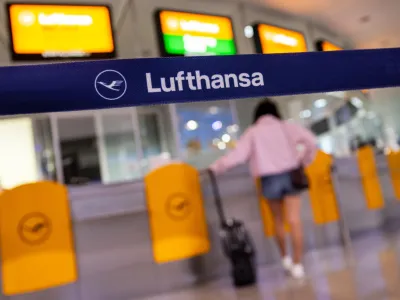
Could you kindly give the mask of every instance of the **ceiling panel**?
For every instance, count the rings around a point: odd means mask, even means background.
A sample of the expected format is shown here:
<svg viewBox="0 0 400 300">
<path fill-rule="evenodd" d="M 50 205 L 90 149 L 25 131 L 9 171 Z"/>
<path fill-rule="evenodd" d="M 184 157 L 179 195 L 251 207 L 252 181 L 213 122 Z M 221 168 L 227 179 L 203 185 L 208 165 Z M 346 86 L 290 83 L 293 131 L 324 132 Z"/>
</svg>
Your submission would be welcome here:
<svg viewBox="0 0 400 300">
<path fill-rule="evenodd" d="M 378 48 L 395 47 L 400 46 L 400 37 L 398 34 L 400 27 L 400 18 L 397 17 L 400 10 L 400 0 L 385 0 L 381 1 L 373 0 L 277 0 L 243 0 L 255 3 L 260 3 L 272 8 L 292 14 L 300 16 L 317 23 L 322 24 L 334 31 L 349 38 L 353 41 L 357 48 Z"/>
<path fill-rule="evenodd" d="M 397 17 L 400 10 L 400 0 L 291 0 L 233 0 L 231 1 L 249 2 L 264 5 L 277 10 L 302 17 L 322 25 L 341 35 L 348 37 L 353 41 L 357 48 L 378 48 L 395 47 L 400 46 L 400 35 L 398 35 L 400 27 L 400 18 Z M 112 5 L 114 14 L 114 21 L 116 21 L 121 14 L 127 0 L 104 0 L 101 2 Z M 86 0 L 85 3 L 97 3 L 100 1 L 94 0 Z M 83 3 L 79 0 L 70 0 L 69 3 Z M 4 11 L 0 8 L 0 16 L 4 19 Z M 0 0 L 0 4 L 4 5 L 8 0 Z M 27 0 L 23 2 L 41 2 L 36 0 Z M 54 0 L 50 0 L 46 2 L 58 2 Z"/>
</svg>

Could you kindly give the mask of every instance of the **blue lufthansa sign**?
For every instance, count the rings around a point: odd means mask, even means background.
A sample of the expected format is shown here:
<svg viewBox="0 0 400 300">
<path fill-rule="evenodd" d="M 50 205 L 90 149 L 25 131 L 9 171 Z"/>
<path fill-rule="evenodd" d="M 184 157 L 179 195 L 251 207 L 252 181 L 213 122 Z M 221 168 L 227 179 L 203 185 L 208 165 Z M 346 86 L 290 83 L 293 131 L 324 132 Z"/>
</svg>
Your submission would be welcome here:
<svg viewBox="0 0 400 300">
<path fill-rule="evenodd" d="M 0 68 L 0 115 L 26 114 L 65 111 L 97 109 L 160 104 L 276 96 L 335 91 L 356 90 L 400 86 L 400 48 L 387 49 L 364 50 L 265 55 L 246 55 L 162 58 L 128 59 L 5 67 Z"/>
<path fill-rule="evenodd" d="M 119 72 L 115 70 L 104 70 L 97 75 L 95 79 L 95 89 L 99 96 L 106 100 L 117 100 L 124 96 L 127 90 L 127 82 L 124 76 Z"/>
</svg>

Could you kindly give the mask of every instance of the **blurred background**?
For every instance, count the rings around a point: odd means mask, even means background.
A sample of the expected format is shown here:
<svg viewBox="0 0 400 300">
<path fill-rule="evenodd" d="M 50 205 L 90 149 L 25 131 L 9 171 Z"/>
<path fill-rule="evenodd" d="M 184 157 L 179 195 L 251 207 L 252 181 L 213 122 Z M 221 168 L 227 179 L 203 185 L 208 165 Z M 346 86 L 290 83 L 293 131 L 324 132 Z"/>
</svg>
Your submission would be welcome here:
<svg viewBox="0 0 400 300">
<path fill-rule="evenodd" d="M 228 265 L 219 250 L 217 220 L 208 184 L 202 181 L 202 186 L 212 249 L 209 254 L 160 266 L 154 263 L 144 179 L 159 161 L 182 161 L 200 171 L 235 146 L 237 140 L 252 123 L 253 110 L 262 99 L 248 99 L 162 105 L 90 111 L 83 111 L 0 117 L 0 184 L 3 189 L 10 190 L 23 184 L 48 180 L 56 181 L 67 186 L 72 214 L 79 278 L 74 284 L 15 297 L 22 299 L 132 299 L 160 294 L 162 299 L 399 299 L 397 220 L 400 215 L 397 193 L 399 166 L 388 163 L 387 157 L 399 149 L 400 120 L 397 116 L 400 108 L 400 87 L 381 89 L 339 91 L 302 95 L 290 95 L 274 98 L 286 120 L 304 125 L 317 136 L 320 150 L 335 159 L 338 172 L 332 182 L 336 189 L 335 196 L 342 213 L 335 221 L 316 225 L 314 202 L 305 194 L 304 221 L 307 231 L 307 263 L 312 275 L 308 283 L 298 286 L 291 284 L 273 268 L 277 260 L 277 253 L 271 237 L 265 238 L 255 188 L 246 168 L 239 168 L 220 179 L 221 190 L 229 212 L 247 221 L 258 248 L 262 278 L 260 286 L 236 292 L 230 287 Z M 267 54 L 399 47 L 400 1 L 352 0 L 242 0 L 121 0 L 49 1 L 27 1 L 23 3 L 0 0 L 0 66 L 7 66 L 88 60 L 207 55 Z M 384 205 L 372 208 L 365 199 L 369 197 L 364 189 L 357 152 L 363 145 L 373 148 L 376 171 Z M 348 263 L 348 253 L 343 256 L 341 250 L 349 250 L 349 245 L 341 242 L 342 233 L 348 234 L 354 244 L 350 252 L 358 259 L 356 265 Z M 171 294 L 178 289 L 186 292 Z"/>
<path fill-rule="evenodd" d="M 353 2 L 305 1 L 298 3 L 291 1 L 163 1 L 115 0 L 93 7 L 89 0 L 84 3 L 71 1 L 67 6 L 44 6 L 34 2 L 26 6 L 3 5 L 0 10 L 3 21 L 1 33 L 0 62 L 2 66 L 52 62 L 58 59 L 64 60 L 149 57 L 189 55 L 223 55 L 261 53 L 281 53 L 391 47 L 397 46 L 396 21 L 397 2 L 387 2 L 383 10 L 376 1 Z M 16 118 L 2 118 L 0 125 L 14 138 L 1 148 L 7 161 L 1 164 L 12 164 L 17 171 L 23 165 L 26 171 L 24 177 L 11 174 L 9 168 L 0 168 L 1 182 L 7 189 L 23 182 L 45 178 L 52 178 L 70 184 L 79 176 L 90 182 L 106 184 L 140 179 L 147 171 L 150 157 L 162 155 L 189 161 L 199 168 L 205 168 L 210 162 L 229 148 L 251 122 L 253 108 L 260 99 L 232 101 L 169 105 L 127 109 L 46 114 Z M 396 147 L 399 125 L 395 117 L 398 89 L 387 89 L 344 92 L 338 91 L 315 95 L 286 96 L 276 99 L 286 118 L 306 125 L 318 135 L 320 147 L 328 153 L 340 156 L 349 154 L 351 140 L 359 136 L 365 140 L 374 139 L 379 147 Z M 220 40 L 205 30 L 190 36 L 190 22 L 199 22 L 224 26 Z M 91 25 L 62 25 L 68 14 L 90 16 Z M 174 23 L 184 17 L 189 27 L 174 32 Z M 11 159 L 5 154 L 18 148 L 25 160 Z M 173 13 L 177 10 L 195 13 L 191 15 Z"/>
</svg>

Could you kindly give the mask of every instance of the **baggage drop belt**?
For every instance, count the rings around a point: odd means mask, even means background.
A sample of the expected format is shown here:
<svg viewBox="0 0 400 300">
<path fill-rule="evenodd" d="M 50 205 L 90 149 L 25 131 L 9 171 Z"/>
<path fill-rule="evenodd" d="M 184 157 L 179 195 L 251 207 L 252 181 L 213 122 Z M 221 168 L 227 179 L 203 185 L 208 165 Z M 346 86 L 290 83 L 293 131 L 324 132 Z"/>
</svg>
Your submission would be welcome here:
<svg viewBox="0 0 400 300">
<path fill-rule="evenodd" d="M 0 67 L 0 78 L 1 82 L 0 97 L 2 101 L 0 108 L 0 115 L 8 115 L 98 109 L 186 102 L 207 101 L 302 94 L 335 91 L 356 90 L 400 86 L 400 48 L 387 49 L 360 50 L 282 54 L 191 57 L 157 58 L 123 59 L 4 67 Z M 172 81 L 174 87 L 167 88 L 160 83 Z"/>
</svg>

